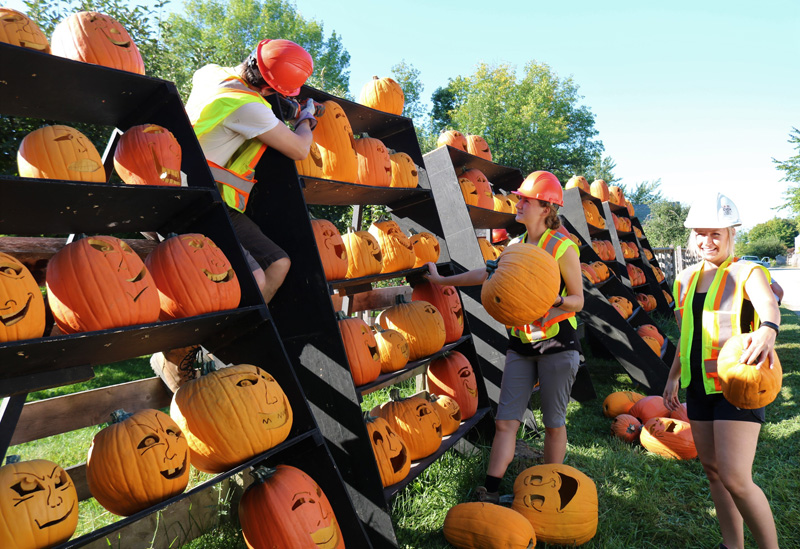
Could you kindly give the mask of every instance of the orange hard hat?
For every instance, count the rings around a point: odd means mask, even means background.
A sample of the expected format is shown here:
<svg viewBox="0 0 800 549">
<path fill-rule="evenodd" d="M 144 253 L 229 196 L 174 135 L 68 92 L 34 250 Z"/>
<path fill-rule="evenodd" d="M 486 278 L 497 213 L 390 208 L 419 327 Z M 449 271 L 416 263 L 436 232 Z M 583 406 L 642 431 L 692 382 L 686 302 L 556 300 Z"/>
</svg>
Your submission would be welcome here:
<svg viewBox="0 0 800 549">
<path fill-rule="evenodd" d="M 491 234 L 491 243 L 494 244 L 501 242 L 509 238 L 507 230 L 503 228 L 498 229 L 492 229 Z"/>
<path fill-rule="evenodd" d="M 267 84 L 279 93 L 285 96 L 294 96 L 298 95 L 302 86 L 313 71 L 313 60 L 311 56 L 304 48 L 292 41 L 283 39 L 264 39 L 257 45 L 256 54 L 258 69 Z"/>
<path fill-rule="evenodd" d="M 517 191 L 511 191 L 515 194 L 527 198 L 540 200 L 563 206 L 563 193 L 561 185 L 559 181 L 555 175 L 546 171 L 537 171 L 530 173 L 522 183 Z"/>
</svg>

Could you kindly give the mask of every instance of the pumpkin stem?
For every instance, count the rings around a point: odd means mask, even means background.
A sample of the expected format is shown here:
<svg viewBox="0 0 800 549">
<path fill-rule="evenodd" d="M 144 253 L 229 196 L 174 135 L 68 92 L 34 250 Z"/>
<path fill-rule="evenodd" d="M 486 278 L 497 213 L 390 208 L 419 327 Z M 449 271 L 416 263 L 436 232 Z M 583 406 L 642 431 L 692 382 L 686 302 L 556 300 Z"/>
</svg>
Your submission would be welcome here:
<svg viewBox="0 0 800 549">
<path fill-rule="evenodd" d="M 6 457 L 6 465 L 8 465 L 21 462 L 21 456 L 16 454 L 11 454 Z"/>
<path fill-rule="evenodd" d="M 254 478 L 254 483 L 258 483 L 258 484 L 266 482 L 268 479 L 276 473 L 276 469 L 271 467 L 263 466 L 259 466 L 254 468 L 250 471 L 250 475 Z"/>
<path fill-rule="evenodd" d="M 212 359 L 207 361 L 203 361 L 200 366 L 200 374 L 205 375 L 209 374 L 218 370 L 214 361 Z"/>
<path fill-rule="evenodd" d="M 398 401 L 402 400 L 402 398 L 400 394 L 400 390 L 397 388 L 394 388 L 390 389 L 390 399 L 393 401 Z"/>
<path fill-rule="evenodd" d="M 360 138 L 368 138 L 370 137 L 368 133 L 366 132 L 362 132 Z"/>
<path fill-rule="evenodd" d="M 498 260 L 487 260 L 486 263 L 486 270 L 489 274 L 488 275 L 487 280 L 490 279 L 495 272 L 498 267 Z"/>
<path fill-rule="evenodd" d="M 405 294 L 398 294 L 395 299 L 395 303 L 398 305 L 403 304 L 407 304 L 408 302 L 406 298 Z"/>
<path fill-rule="evenodd" d="M 134 414 L 126 412 L 122 409 L 117 409 L 111 413 L 111 423 L 120 423 L 124 421 L 128 418 Z"/>
<path fill-rule="evenodd" d="M 366 423 L 372 423 L 378 418 L 372 415 L 373 414 L 369 411 L 365 411 L 361 414 L 363 418 Z"/>
<path fill-rule="evenodd" d="M 337 320 L 344 320 L 349 318 L 349 316 L 343 311 L 338 311 L 337 310 L 336 315 Z"/>
</svg>

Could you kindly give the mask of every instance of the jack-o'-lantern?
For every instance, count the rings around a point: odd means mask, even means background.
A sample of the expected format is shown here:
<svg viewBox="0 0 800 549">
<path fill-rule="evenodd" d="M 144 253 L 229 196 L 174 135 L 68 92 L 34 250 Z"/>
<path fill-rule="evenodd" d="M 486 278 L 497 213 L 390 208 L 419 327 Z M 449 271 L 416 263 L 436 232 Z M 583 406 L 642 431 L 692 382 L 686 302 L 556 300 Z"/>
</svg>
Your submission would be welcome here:
<svg viewBox="0 0 800 549">
<path fill-rule="evenodd" d="M 476 191 L 477 199 L 476 206 L 482 208 L 493 210 L 494 202 L 491 186 L 487 178 L 483 172 L 474 168 L 464 171 L 459 178 L 466 178 L 472 182 Z"/>
<path fill-rule="evenodd" d="M 462 421 L 470 418 L 476 413 L 478 405 L 478 391 L 477 382 L 473 368 L 468 359 L 459 352 L 455 351 L 447 353 L 431 362 L 427 374 L 427 383 L 429 391 L 436 394 L 449 396 L 455 399 L 460 406 Z"/>
<path fill-rule="evenodd" d="M 188 484 L 190 469 L 190 455 L 186 439 L 177 424 L 166 414 L 156 409 L 143 409 L 131 415 L 119 409 L 112 414 L 112 423 L 94 436 L 86 464 L 86 476 L 89 488 L 95 499 L 107 510 L 117 515 L 128 516 L 183 492 Z"/>
<path fill-rule="evenodd" d="M 690 424 L 684 421 L 667 417 L 654 417 L 644 423 L 640 436 L 640 441 L 643 447 L 649 451 L 668 458 L 679 459 L 693 459 L 697 457 L 697 452 L 693 438 Z"/>
<path fill-rule="evenodd" d="M 656 308 L 656 304 L 655 299 L 652 295 L 648 294 L 641 293 L 637 293 L 635 296 L 637 301 L 642 308 L 644 310 L 648 312 Z"/>
<path fill-rule="evenodd" d="M 324 174 L 323 169 L 323 162 L 319 147 L 315 141 L 312 141 L 309 149 L 309 153 L 305 159 L 295 161 L 295 163 L 298 175 L 319 178 L 323 178 Z"/>
<path fill-rule="evenodd" d="M 152 123 L 132 127 L 125 131 L 121 137 L 114 153 L 114 167 L 120 177 L 127 185 L 156 185 L 181 186 L 180 172 L 182 155 L 180 146 L 172 133 L 164 127 Z"/>
<path fill-rule="evenodd" d="M 371 415 L 383 418 L 405 443 L 412 461 L 422 459 L 436 452 L 441 444 L 442 434 L 442 427 L 438 415 L 431 405 L 423 396 L 417 395 L 406 398 L 401 397 L 398 389 L 394 388 L 390 392 L 391 401 L 381 404 L 370 411 Z"/>
<path fill-rule="evenodd" d="M 636 287 L 644 285 L 647 283 L 645 275 L 642 269 L 630 263 L 629 262 L 626 266 L 627 273 L 632 286 Z"/>
<path fill-rule="evenodd" d="M 401 85 L 393 79 L 388 77 L 378 78 L 376 75 L 371 80 L 364 84 L 360 92 L 358 103 L 374 109 L 397 115 L 402 115 L 404 106 L 404 94 Z"/>
<path fill-rule="evenodd" d="M 277 465 L 274 469 L 259 466 L 251 472 L 255 480 L 245 491 L 240 501 L 238 513 L 244 539 L 248 549 L 273 548 L 312 549 L 344 549 L 345 545 L 342 533 L 333 509 L 327 497 L 316 481 L 299 469 L 288 465 Z"/>
<path fill-rule="evenodd" d="M 53 256 L 48 263 L 46 278 L 48 303 L 59 328 L 67 334 L 156 322 L 160 313 L 159 295 L 154 280 L 139 257 L 126 242 L 111 236 L 90 236 L 68 244 Z"/>
<path fill-rule="evenodd" d="M 44 299 L 37 283 L 30 271 L 20 262 L 8 254 L 0 253 L 0 342 L 15 341 L 41 337 L 45 329 L 45 314 Z"/>
<path fill-rule="evenodd" d="M 745 409 L 755 409 L 765 406 L 773 401 L 780 391 L 782 383 L 782 367 L 777 355 L 774 350 L 770 352 L 771 366 L 767 360 L 754 364 L 747 364 L 739 361 L 744 349 L 744 335 L 738 335 L 729 339 L 719 352 L 717 370 L 724 397 L 734 406 Z"/>
<path fill-rule="evenodd" d="M 609 201 L 613 204 L 621 206 L 625 206 L 625 200 L 624 193 L 621 187 L 614 185 L 608 187 Z"/>
<path fill-rule="evenodd" d="M 617 391 L 609 394 L 605 399 L 603 403 L 603 412 L 606 417 L 612 418 L 622 414 L 628 414 L 634 404 L 645 397 L 645 395 L 630 391 Z"/>
<path fill-rule="evenodd" d="M 368 137 L 366 135 L 355 141 L 355 150 L 357 155 L 358 169 L 356 183 L 364 185 L 386 187 L 390 187 L 392 172 L 392 166 L 389 153 L 383 142 L 378 139 Z"/>
<path fill-rule="evenodd" d="M 382 266 L 382 253 L 377 239 L 367 231 L 356 231 L 351 227 L 342 238 L 343 243 L 346 249 L 347 261 L 348 266 L 345 278 L 349 279 L 373 275 L 381 272 Z"/>
<path fill-rule="evenodd" d="M 40 128 L 26 135 L 20 144 L 17 156 L 18 171 L 21 177 L 103 183 L 107 181 L 101 157 L 92 142 L 82 133 L 74 128 L 63 125 L 53 125 Z"/>
<path fill-rule="evenodd" d="M 656 278 L 657 282 L 661 283 L 665 280 L 665 276 L 662 270 L 658 267 L 654 265 L 651 265 L 651 268 Z"/>
<path fill-rule="evenodd" d="M 650 395 L 638 400 L 630 409 L 628 413 L 639 419 L 643 424 L 655 417 L 669 417 L 670 413 L 664 402 L 663 397 L 659 395 Z"/>
<path fill-rule="evenodd" d="M 609 191 L 607 183 L 601 179 L 597 179 L 590 184 L 590 194 L 604 202 L 609 201 Z"/>
<path fill-rule="evenodd" d="M 631 443 L 635 442 L 639 438 L 642 427 L 642 423 L 634 416 L 627 414 L 619 414 L 613 419 L 611 426 L 612 433 L 618 438 L 626 442 Z"/>
<path fill-rule="evenodd" d="M 585 177 L 576 175 L 570 178 L 565 185 L 565 189 L 576 187 L 588 194 L 590 194 L 590 187 L 588 182 Z"/>
<path fill-rule="evenodd" d="M 580 263 L 581 270 L 583 275 L 590 283 L 594 284 L 600 281 L 599 277 L 594 269 L 591 265 L 584 263 Z"/>
<path fill-rule="evenodd" d="M 118 21 L 107 15 L 92 11 L 82 11 L 73 14 L 59 22 L 53 32 L 51 39 L 51 48 L 54 55 L 78 61 L 99 65 L 144 75 L 145 69 L 140 52 L 128 32 Z"/>
<path fill-rule="evenodd" d="M 643 251 L 646 259 L 651 263 L 654 259 L 653 253 L 647 248 L 643 248 Z M 641 233 L 637 227 L 634 227 L 635 231 Z M 642 234 L 637 234 L 638 238 L 640 239 L 644 238 L 640 235 Z"/>
<path fill-rule="evenodd" d="M 403 152 L 397 152 L 390 155 L 391 169 L 391 180 L 390 187 L 401 188 L 415 188 L 418 186 L 419 174 L 417 167 L 410 155 Z"/>
<path fill-rule="evenodd" d="M 414 361 L 430 355 L 442 348 L 445 344 L 446 332 L 443 316 L 435 306 L 425 301 L 406 302 L 405 298 L 402 294 L 397 296 L 397 304 L 383 311 L 378 317 L 378 323 L 385 329 L 394 329 L 401 333 L 409 344 L 409 360 Z"/>
<path fill-rule="evenodd" d="M 603 240 L 592 240 L 591 243 L 593 249 L 600 259 L 604 261 L 608 261 L 614 258 L 609 259 L 608 256 L 606 247 Z"/>
<path fill-rule="evenodd" d="M 515 207 L 515 203 L 510 197 L 513 195 L 505 195 L 501 193 L 497 193 L 493 196 L 494 204 L 494 210 L 503 213 L 516 214 Z"/>
<path fill-rule="evenodd" d="M 239 307 L 241 291 L 238 279 L 229 261 L 221 249 L 209 238 L 197 233 L 191 233 L 171 237 L 160 243 L 148 256 L 145 263 L 155 282 L 159 296 L 162 319 L 176 319 Z"/>
<path fill-rule="evenodd" d="M 383 487 L 392 485 L 404 479 L 410 471 L 411 460 L 405 443 L 384 418 L 366 414 L 365 420 L 367 432 L 378 467 Z"/>
<path fill-rule="evenodd" d="M 381 273 L 390 273 L 412 268 L 416 260 L 416 256 L 410 240 L 395 221 L 387 220 L 374 222 L 367 231 L 377 239 L 383 257 Z"/>
<path fill-rule="evenodd" d="M 456 130 L 448 130 L 441 133 L 437 140 L 437 147 L 439 147 L 447 145 L 463 151 L 468 152 L 467 142 L 465 136 L 460 132 Z"/>
<path fill-rule="evenodd" d="M 466 137 L 467 151 L 471 154 L 489 161 L 492 161 L 492 154 L 488 144 L 484 138 L 478 135 L 468 134 Z"/>
<path fill-rule="evenodd" d="M 588 224 L 596 228 L 603 229 L 606 227 L 605 220 L 601 215 L 596 204 L 592 200 L 586 199 L 581 201 L 585 218 Z"/>
<path fill-rule="evenodd" d="M 688 416 L 687 404 L 685 403 L 681 403 L 677 410 L 670 410 L 670 415 L 669 417 L 673 419 L 677 419 L 687 423 L 691 422 Z"/>
<path fill-rule="evenodd" d="M 7 464 L 0 468 L 0 486 L 4 495 L 0 500 L 0 548 L 38 548 L 53 547 L 67 541 L 75 532 L 78 521 L 78 499 L 75 486 L 71 478 L 63 468 L 55 463 L 41 459 L 19 462 L 9 456 Z"/>
<path fill-rule="evenodd" d="M 598 521 L 598 500 L 596 486 L 592 479 L 577 469 L 563 464 L 545 464 L 531 467 L 521 472 L 513 484 L 514 499 L 511 508 L 526 517 L 533 526 L 538 541 L 560 545 L 580 545 L 595 537 Z"/>
<path fill-rule="evenodd" d="M 444 395 L 430 394 L 429 399 L 440 420 L 442 427 L 442 435 L 447 436 L 458 430 L 462 417 L 460 408 L 457 401 L 452 396 Z"/>
<path fill-rule="evenodd" d="M 609 278 L 610 274 L 607 266 L 603 263 L 598 261 L 591 263 L 591 267 L 595 270 L 594 271 L 597 275 L 598 281 L 603 281 Z"/>
<path fill-rule="evenodd" d="M 337 313 L 338 319 L 338 324 L 353 379 L 355 385 L 360 386 L 375 380 L 381 374 L 381 363 L 378 345 L 372 331 L 362 319 L 348 317 L 341 311 Z"/>
<path fill-rule="evenodd" d="M 319 117 L 317 125 L 314 131 L 314 139 L 317 143 L 323 164 L 323 177 L 327 179 L 351 183 L 355 183 L 358 175 L 358 162 L 355 147 L 355 141 L 351 125 L 343 108 L 334 101 L 330 100 L 324 102 L 325 110 L 324 116 Z"/>
<path fill-rule="evenodd" d="M 673 296 L 666 290 L 662 290 L 662 292 L 667 303 L 670 305 L 673 303 Z"/>
<path fill-rule="evenodd" d="M 446 332 L 445 343 L 451 343 L 456 341 L 463 335 L 464 321 L 462 304 L 458 293 L 455 287 L 435 284 L 426 281 L 414 286 L 412 293 L 412 301 L 425 301 L 434 305 L 443 316 Z"/>
<path fill-rule="evenodd" d="M 658 342 L 659 346 L 663 345 L 664 338 L 658 330 L 657 327 L 652 324 L 644 324 L 637 327 L 637 332 L 640 337 L 648 336 L 654 339 Z"/>
<path fill-rule="evenodd" d="M 477 206 L 478 200 L 478 192 L 473 182 L 467 178 L 462 176 L 458 180 L 460 189 L 465 202 L 469 206 Z"/>
<path fill-rule="evenodd" d="M 46 35 L 36 24 L 24 14 L 11 8 L 0 7 L 0 42 L 11 44 L 17 46 L 47 53 L 51 52 L 49 43 Z"/>
<path fill-rule="evenodd" d="M 630 217 L 634 217 L 635 215 L 635 209 L 631 202 L 630 201 L 626 199 L 625 201 L 627 210 Z"/>
<path fill-rule="evenodd" d="M 403 334 L 396 330 L 392 329 L 384 329 L 379 326 L 373 326 L 375 339 L 377 343 L 380 356 L 381 368 L 381 373 L 389 373 L 400 370 L 408 364 L 409 356 L 409 345 Z"/>
<path fill-rule="evenodd" d="M 626 298 L 619 296 L 612 296 L 607 299 L 618 311 L 625 319 L 629 318 L 632 314 L 633 310 L 633 306 L 631 302 Z"/>
<path fill-rule="evenodd" d="M 348 262 L 347 249 L 338 230 L 332 222 L 322 219 L 312 219 L 311 223 L 317 247 L 323 267 L 326 279 L 328 281 L 345 279 L 348 271 Z"/>
<path fill-rule="evenodd" d="M 239 364 L 211 372 L 181 385 L 174 395 L 170 408 L 170 415 L 183 432 L 190 449 L 191 463 L 198 470 L 209 473 L 221 473 L 281 443 L 287 438 L 293 423 L 292 408 L 283 390 L 273 376 L 255 365 Z"/>
<path fill-rule="evenodd" d="M 429 262 L 437 263 L 440 253 L 440 245 L 438 239 L 432 233 L 423 231 L 418 233 L 412 229 L 412 234 L 410 239 L 416 258 L 413 267 L 415 268 L 424 266 Z"/>
<path fill-rule="evenodd" d="M 445 538 L 452 546 L 462 549 L 531 549 L 536 546 L 536 535 L 532 526 L 526 518 L 513 510 L 499 505 L 482 502 L 469 502 L 456 505 L 448 511 L 443 524 L 443 533 Z"/>
<path fill-rule="evenodd" d="M 496 247 L 491 244 L 487 238 L 483 237 L 478 237 L 477 239 L 482 256 L 484 262 L 492 260 L 496 260 L 500 254 L 500 250 Z"/>
<path fill-rule="evenodd" d="M 661 346 L 655 338 L 648 336 L 641 336 L 643 340 L 657 356 L 661 357 Z"/>
</svg>

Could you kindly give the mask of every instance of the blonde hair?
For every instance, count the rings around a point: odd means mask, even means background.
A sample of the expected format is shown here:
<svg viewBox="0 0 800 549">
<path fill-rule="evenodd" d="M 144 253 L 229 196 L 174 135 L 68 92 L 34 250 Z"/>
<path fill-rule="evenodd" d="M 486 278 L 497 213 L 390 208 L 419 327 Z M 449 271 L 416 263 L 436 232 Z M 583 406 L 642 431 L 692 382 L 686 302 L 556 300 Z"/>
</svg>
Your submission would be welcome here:
<svg viewBox="0 0 800 549">
<path fill-rule="evenodd" d="M 692 258 L 699 260 L 701 256 L 700 251 L 696 243 L 696 235 L 697 237 L 696 229 L 692 228 L 690 234 L 687 245 L 687 251 Z M 735 227 L 728 227 L 723 230 L 727 231 L 728 239 L 727 256 L 731 256 L 734 255 L 735 243 L 735 237 L 736 231 Z"/>
<path fill-rule="evenodd" d="M 557 230 L 561 226 L 561 222 L 558 213 L 558 207 L 554 204 L 543 200 L 539 200 L 540 207 L 549 207 L 549 211 L 547 216 L 545 219 L 545 224 L 547 228 L 553 230 Z"/>
</svg>

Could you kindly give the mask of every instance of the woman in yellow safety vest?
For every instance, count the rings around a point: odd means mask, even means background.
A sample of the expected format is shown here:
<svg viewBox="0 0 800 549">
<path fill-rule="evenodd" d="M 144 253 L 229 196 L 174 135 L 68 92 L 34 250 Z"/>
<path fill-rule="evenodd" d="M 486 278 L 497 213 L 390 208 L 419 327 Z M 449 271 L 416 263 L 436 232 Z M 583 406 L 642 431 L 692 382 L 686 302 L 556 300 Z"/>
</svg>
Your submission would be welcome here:
<svg viewBox="0 0 800 549">
<path fill-rule="evenodd" d="M 716 371 L 716 360 L 720 349 L 730 337 L 745 332 L 746 344 L 741 361 L 753 365 L 769 358 L 779 329 L 780 315 L 776 299 L 770 288 L 768 271 L 759 265 L 746 261 L 733 261 L 735 227 L 740 225 L 738 210 L 733 202 L 724 194 L 715 193 L 696 201 L 690 209 L 684 226 L 692 229 L 688 247 L 703 261 L 679 273 L 674 284 L 676 315 L 681 331 L 680 340 L 663 395 L 667 407 L 675 411 L 680 405 L 678 397 L 679 386 L 686 389 L 687 410 L 698 455 L 708 479 L 723 540 L 721 547 L 744 548 L 744 522 L 761 548 L 778 548 L 776 528 L 769 504 L 762 490 L 753 481 L 751 472 L 761 425 L 765 419 L 765 409 L 749 410 L 736 408 L 722 395 Z M 757 329 L 750 334 L 749 319 L 753 319 Z"/>
<path fill-rule="evenodd" d="M 572 386 L 578 370 L 581 350 L 576 331 L 575 313 L 583 308 L 584 299 L 578 248 L 570 238 L 557 231 L 561 226 L 556 207 L 563 205 L 562 186 L 554 174 L 544 171 L 530 173 L 515 193 L 520 198 L 516 206 L 516 220 L 524 224 L 527 230 L 522 236 L 511 241 L 509 246 L 521 241 L 536 244 L 551 254 L 559 264 L 561 275 L 560 293 L 549 312 L 542 318 L 530 325 L 511 328 L 495 422 L 496 429 L 484 486 L 476 488 L 476 500 L 498 503 L 500 482 L 515 454 L 516 436 L 536 382 L 540 383 L 542 419 L 545 427 L 544 458 L 545 463 L 563 463 L 567 447 L 566 412 Z M 458 286 L 481 285 L 487 278 L 487 270 L 482 268 L 447 277 L 439 276 L 434 263 L 428 263 L 429 273 L 426 277 L 433 283 Z"/>
</svg>

